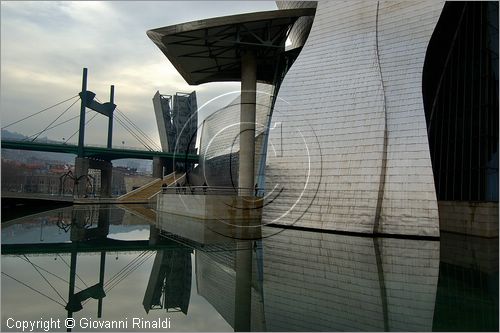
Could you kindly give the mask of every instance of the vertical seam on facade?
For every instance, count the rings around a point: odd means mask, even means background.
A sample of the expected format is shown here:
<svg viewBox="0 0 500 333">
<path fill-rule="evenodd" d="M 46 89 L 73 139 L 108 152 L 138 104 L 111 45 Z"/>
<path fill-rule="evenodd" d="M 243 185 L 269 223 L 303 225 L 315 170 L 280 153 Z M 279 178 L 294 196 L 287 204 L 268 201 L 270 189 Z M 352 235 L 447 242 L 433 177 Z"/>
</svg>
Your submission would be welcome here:
<svg viewBox="0 0 500 333">
<path fill-rule="evenodd" d="M 374 233 L 380 233 L 380 218 L 383 199 L 385 187 L 386 167 L 387 161 L 387 116 L 386 97 L 382 71 L 380 61 L 379 49 L 378 36 L 378 30 L 379 10 L 380 0 L 377 3 L 376 15 L 375 30 L 375 37 L 376 51 L 377 61 L 382 89 L 383 99 L 384 125 L 384 137 L 383 142 L 382 161 L 380 174 L 378 196 L 373 229 Z"/>
<path fill-rule="evenodd" d="M 384 327 L 384 331 L 386 332 L 390 331 L 389 327 L 388 304 L 387 291 L 386 287 L 383 266 L 382 257 L 380 248 L 381 246 L 379 243 L 380 238 L 374 236 L 373 241 L 374 249 L 377 269 L 378 279 L 380 291 L 381 302 Z"/>
</svg>

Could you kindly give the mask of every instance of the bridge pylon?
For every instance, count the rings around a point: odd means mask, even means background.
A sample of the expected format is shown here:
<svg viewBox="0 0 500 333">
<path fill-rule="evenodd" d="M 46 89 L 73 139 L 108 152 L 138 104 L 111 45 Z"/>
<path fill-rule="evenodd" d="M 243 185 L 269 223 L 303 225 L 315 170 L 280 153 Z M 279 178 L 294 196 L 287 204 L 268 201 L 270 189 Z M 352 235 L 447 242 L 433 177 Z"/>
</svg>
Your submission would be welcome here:
<svg viewBox="0 0 500 333">
<path fill-rule="evenodd" d="M 80 122 L 79 127 L 78 152 L 75 161 L 75 184 L 74 198 L 88 197 L 89 192 L 94 192 L 93 187 L 94 183 L 89 175 L 89 169 L 96 169 L 100 170 L 100 197 L 111 197 L 112 173 L 112 162 L 98 159 L 91 159 L 84 156 L 85 120 L 86 108 L 93 110 L 106 116 L 109 118 L 108 127 L 107 148 L 112 149 L 113 113 L 116 107 L 114 103 L 114 85 L 110 86 L 110 102 L 100 103 L 95 100 L 95 94 L 91 91 L 87 90 L 87 68 L 83 68 L 82 83 L 82 90 L 79 94 L 81 98 Z"/>
</svg>

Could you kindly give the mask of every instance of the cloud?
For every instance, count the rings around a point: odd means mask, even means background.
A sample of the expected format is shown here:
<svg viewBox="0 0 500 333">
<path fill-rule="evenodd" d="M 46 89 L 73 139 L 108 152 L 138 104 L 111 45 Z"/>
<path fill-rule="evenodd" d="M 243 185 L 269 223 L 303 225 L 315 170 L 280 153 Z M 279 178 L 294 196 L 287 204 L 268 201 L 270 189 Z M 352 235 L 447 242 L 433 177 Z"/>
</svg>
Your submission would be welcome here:
<svg viewBox="0 0 500 333">
<path fill-rule="evenodd" d="M 159 144 L 159 140 L 151 98 L 158 89 L 163 95 L 196 90 L 199 106 L 218 95 L 240 88 L 238 83 L 214 83 L 189 87 L 161 52 L 146 36 L 146 31 L 153 28 L 205 18 L 263 10 L 277 9 L 274 2 L 255 1 L 189 2 L 69 2 L 1 2 L 1 66 L 0 105 L 2 126 L 34 112 L 77 94 L 81 88 L 81 74 L 83 66 L 89 69 L 88 88 L 96 93 L 101 102 L 109 99 L 109 85 L 115 84 L 116 105 L 142 129 Z M 60 113 L 61 109 L 48 110 L 41 121 L 34 117 L 32 122 L 27 121 L 8 129 L 29 135 L 40 130 Z M 106 137 L 106 120 L 99 115 L 88 128 L 86 143 L 103 143 Z M 113 143 L 118 144 L 124 141 L 131 145 L 141 145 L 117 123 Z M 47 134 L 49 138 L 59 139 L 70 136 L 76 129 L 76 121 L 68 126 L 55 129 Z M 202 118 L 209 112 L 208 108 L 200 113 Z M 67 116 L 76 115 L 78 111 L 72 110 L 73 114 Z M 99 120 L 101 124 L 93 124 Z"/>
</svg>

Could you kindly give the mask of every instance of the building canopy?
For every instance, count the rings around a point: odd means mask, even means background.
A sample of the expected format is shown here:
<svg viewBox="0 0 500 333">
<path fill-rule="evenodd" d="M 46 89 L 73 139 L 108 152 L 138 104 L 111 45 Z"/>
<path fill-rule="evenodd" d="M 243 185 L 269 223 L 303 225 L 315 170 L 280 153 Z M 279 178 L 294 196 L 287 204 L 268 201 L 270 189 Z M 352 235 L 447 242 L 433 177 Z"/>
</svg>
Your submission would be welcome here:
<svg viewBox="0 0 500 333">
<path fill-rule="evenodd" d="M 285 51 L 285 44 L 290 30 L 295 21 L 302 16 L 311 16 L 315 15 L 315 9 L 309 8 L 268 11 L 228 16 L 201 20 L 154 29 L 147 31 L 147 35 L 161 50 L 184 78 L 188 84 L 193 85 L 211 82 L 230 81 L 241 81 L 241 53 L 251 50 L 255 53 L 257 61 L 257 81 L 272 84 L 275 79 L 275 69 L 282 53 Z"/>
</svg>

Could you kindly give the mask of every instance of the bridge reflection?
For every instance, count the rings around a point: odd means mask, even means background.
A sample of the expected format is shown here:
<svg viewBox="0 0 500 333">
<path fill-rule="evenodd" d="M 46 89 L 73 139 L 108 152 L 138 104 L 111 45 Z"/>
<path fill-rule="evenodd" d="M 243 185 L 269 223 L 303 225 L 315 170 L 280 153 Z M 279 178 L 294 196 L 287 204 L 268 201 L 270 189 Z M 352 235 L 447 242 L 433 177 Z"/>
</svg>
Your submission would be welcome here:
<svg viewBox="0 0 500 333">
<path fill-rule="evenodd" d="M 2 225 L 2 256 L 21 262 L 28 260 L 43 274 L 51 266 L 36 265 L 28 256 L 70 254 L 65 278 L 68 295 L 63 304 L 69 318 L 84 309 L 92 299 L 97 300 L 97 316 L 115 320 L 112 309 L 119 306 L 128 295 L 109 292 L 121 282 L 139 305 L 144 316 L 166 312 L 163 316 L 187 316 L 196 309 L 189 304 L 203 297 L 235 331 L 365 331 L 429 331 L 446 327 L 448 321 L 461 322 L 471 314 L 453 315 L 451 310 L 457 302 L 455 293 L 463 289 L 471 293 L 465 277 L 484 282 L 481 292 L 466 298 L 483 305 L 483 321 L 465 327 L 491 330 L 498 326 L 498 317 L 494 312 L 498 307 L 498 297 L 492 297 L 492 285 L 498 285 L 498 251 L 488 260 L 476 261 L 474 257 L 484 258 L 483 252 L 493 252 L 482 242 L 469 250 L 457 245 L 471 243 L 443 236 L 441 242 L 390 238 L 358 237 L 265 227 L 259 228 L 259 237 L 235 237 L 234 230 L 225 229 L 212 220 L 204 224 L 197 220 L 172 216 L 164 213 L 150 214 L 147 207 L 125 206 L 119 209 L 106 206 L 74 207 L 52 211 L 49 215 L 27 218 Z M 119 270 L 112 257 L 131 252 L 140 253 Z M 127 280 L 131 273 L 146 264 L 142 280 Z M 82 275 L 93 276 L 95 283 L 78 287 Z M 15 274 L 5 266 L 1 273 L 7 277 L 16 278 Z M 47 286 L 37 291 L 46 295 L 50 290 Z M 85 263 L 89 254 L 94 259 L 91 264 Z M 19 299 L 24 305 L 35 300 Z M 111 304 L 105 312 L 104 303 Z"/>
</svg>

